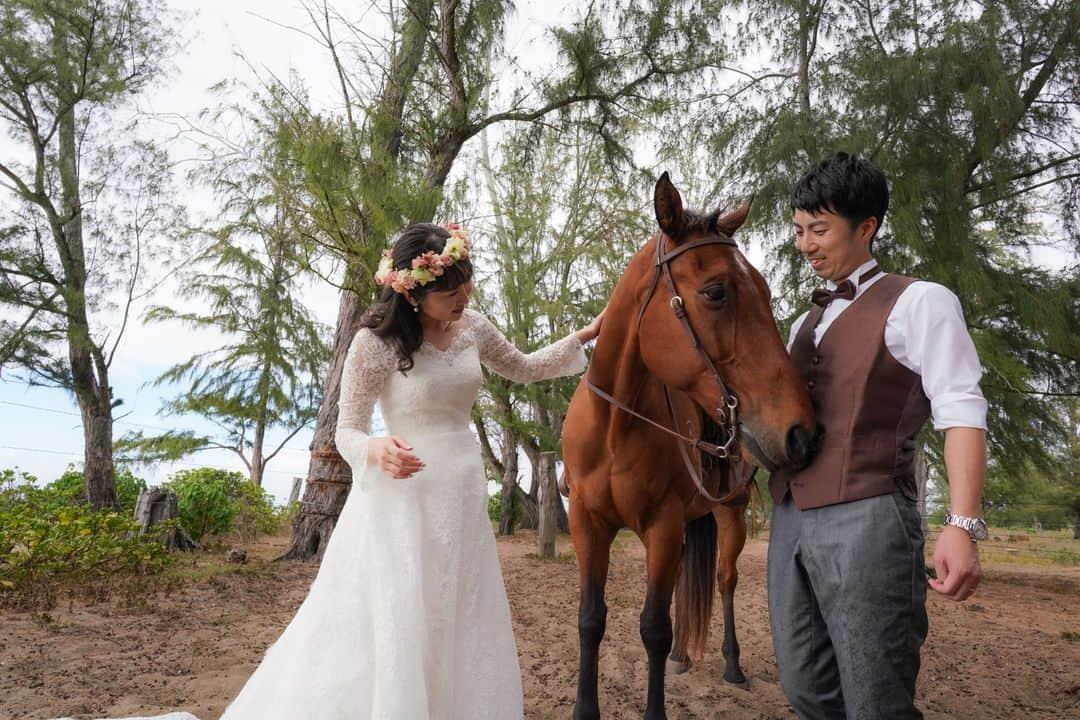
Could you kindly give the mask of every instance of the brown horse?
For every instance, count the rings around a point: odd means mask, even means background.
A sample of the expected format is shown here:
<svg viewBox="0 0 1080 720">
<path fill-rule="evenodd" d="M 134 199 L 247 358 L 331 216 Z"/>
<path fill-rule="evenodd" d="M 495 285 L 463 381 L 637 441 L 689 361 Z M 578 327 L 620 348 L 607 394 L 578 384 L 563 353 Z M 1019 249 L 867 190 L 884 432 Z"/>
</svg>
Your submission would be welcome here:
<svg viewBox="0 0 1080 720">
<path fill-rule="evenodd" d="M 612 294 L 589 370 L 573 396 L 564 425 L 565 482 L 570 496 L 569 520 L 580 571 L 580 669 L 574 720 L 598 719 L 598 654 L 606 623 L 605 589 L 611 544 L 619 528 L 630 527 L 646 547 L 647 589 L 639 627 L 649 660 L 646 719 L 664 718 L 665 659 L 675 643 L 672 662 L 683 668 L 704 649 L 715 590 L 718 550 L 720 555 L 719 582 L 724 606 L 726 681 L 745 682 L 739 666 L 732 600 L 736 579 L 736 559 L 744 544 L 747 486 L 730 480 L 738 475 L 747 483 L 752 473 L 738 471 L 740 458 L 769 467 L 807 465 L 818 433 L 810 401 L 781 341 L 770 307 L 768 286 L 730 239 L 749 213 L 749 203 L 728 214 L 684 212 L 680 195 L 665 173 L 656 184 L 654 203 L 660 231 L 633 258 Z M 674 631 L 670 612 L 673 592 L 677 603 Z"/>
</svg>

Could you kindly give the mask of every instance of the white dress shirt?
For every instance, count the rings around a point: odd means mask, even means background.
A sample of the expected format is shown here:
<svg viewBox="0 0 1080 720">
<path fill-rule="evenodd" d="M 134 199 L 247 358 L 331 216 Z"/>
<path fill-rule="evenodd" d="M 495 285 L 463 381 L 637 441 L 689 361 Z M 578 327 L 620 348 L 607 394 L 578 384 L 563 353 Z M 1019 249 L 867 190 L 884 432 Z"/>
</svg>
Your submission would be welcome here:
<svg viewBox="0 0 1080 720">
<path fill-rule="evenodd" d="M 884 338 L 887 349 L 899 363 L 921 376 L 923 390 L 930 402 L 935 431 L 959 426 L 986 429 L 987 404 L 978 384 L 982 370 L 973 341 L 968 333 L 961 306 L 955 294 L 940 284 L 924 281 L 916 281 L 907 287 L 898 298 L 886 321 Z M 813 340 L 816 348 L 825 332 L 836 318 L 869 287 L 885 275 L 879 272 L 860 286 L 858 280 L 861 275 L 878 264 L 872 259 L 855 270 L 849 278 L 856 288 L 854 300 L 834 299 L 824 312 L 821 321 L 815 329 Z M 788 343 L 788 352 L 808 313 L 804 313 L 792 326 Z M 837 286 L 828 281 L 829 290 Z"/>
</svg>

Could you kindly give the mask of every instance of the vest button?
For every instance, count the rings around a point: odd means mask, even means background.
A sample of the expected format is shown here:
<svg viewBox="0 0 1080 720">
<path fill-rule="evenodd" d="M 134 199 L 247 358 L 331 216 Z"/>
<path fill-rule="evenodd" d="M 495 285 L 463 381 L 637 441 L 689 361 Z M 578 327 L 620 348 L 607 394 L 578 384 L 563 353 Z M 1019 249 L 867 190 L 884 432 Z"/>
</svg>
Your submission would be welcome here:
<svg viewBox="0 0 1080 720">
<path fill-rule="evenodd" d="M 809 390 L 813 390 L 816 386 L 816 384 L 814 380 L 809 380 L 806 384 L 807 389 Z"/>
<path fill-rule="evenodd" d="M 822 359 L 820 355 L 814 355 L 812 358 L 812 364 L 815 365 L 821 364 L 820 363 Z"/>
</svg>

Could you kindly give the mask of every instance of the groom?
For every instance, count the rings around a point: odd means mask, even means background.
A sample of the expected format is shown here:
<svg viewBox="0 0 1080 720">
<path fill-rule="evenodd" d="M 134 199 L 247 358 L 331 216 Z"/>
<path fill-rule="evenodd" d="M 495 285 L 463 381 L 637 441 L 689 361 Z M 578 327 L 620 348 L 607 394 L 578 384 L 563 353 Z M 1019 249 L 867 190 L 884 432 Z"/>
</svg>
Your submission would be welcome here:
<svg viewBox="0 0 1080 720">
<path fill-rule="evenodd" d="M 889 204 L 885 176 L 866 160 L 838 152 L 804 174 L 791 189 L 796 247 L 826 286 L 813 292 L 811 309 L 793 324 L 788 349 L 808 388 L 824 433 L 819 454 L 804 471 L 778 470 L 769 481 L 774 504 L 768 559 L 768 585 L 771 626 L 782 688 L 800 718 L 921 718 L 913 701 L 922 645 L 927 629 L 924 541 L 915 504 L 914 451 L 920 429 L 931 416 L 936 430 L 944 431 L 950 510 L 933 554 L 937 577 L 928 585 L 944 597 L 960 602 L 974 593 L 981 577 L 976 540 L 985 537 L 985 523 L 978 517 L 985 470 L 986 403 L 978 385 L 981 368 L 956 296 L 943 286 L 888 273 L 879 268 L 870 251 Z"/>
</svg>

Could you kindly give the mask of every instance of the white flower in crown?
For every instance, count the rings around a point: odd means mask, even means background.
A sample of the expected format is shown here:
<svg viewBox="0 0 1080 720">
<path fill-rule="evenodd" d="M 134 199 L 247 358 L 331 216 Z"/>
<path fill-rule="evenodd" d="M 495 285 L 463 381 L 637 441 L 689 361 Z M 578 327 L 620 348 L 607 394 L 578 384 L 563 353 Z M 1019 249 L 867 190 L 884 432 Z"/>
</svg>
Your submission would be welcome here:
<svg viewBox="0 0 1080 720">
<path fill-rule="evenodd" d="M 444 274 L 445 269 L 457 262 L 468 257 L 471 244 L 465 231 L 456 223 L 442 226 L 449 231 L 451 236 L 447 241 L 442 252 L 428 251 L 412 259 L 411 267 L 395 270 L 393 266 L 392 252 L 388 249 L 384 251 L 374 277 L 376 284 L 385 287 L 391 287 L 395 292 L 406 294 L 416 287 L 428 284 Z"/>
<path fill-rule="evenodd" d="M 390 250 L 384 250 L 378 267 L 374 277 L 376 284 L 380 286 L 389 284 L 389 276 L 394 273 L 392 255 Z"/>
</svg>

